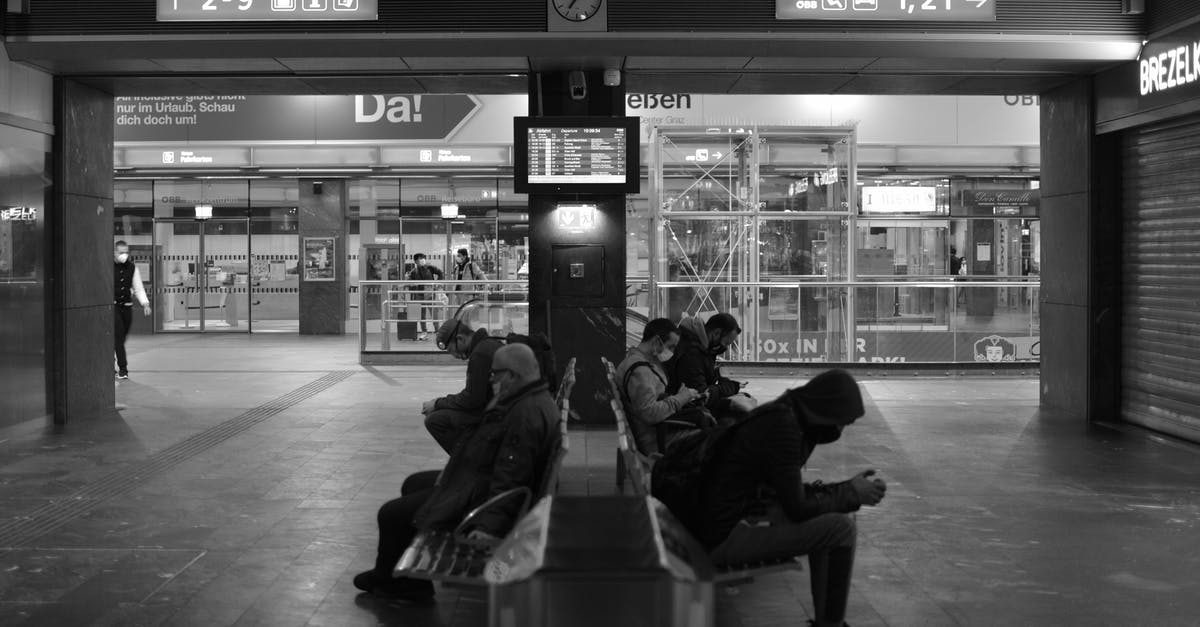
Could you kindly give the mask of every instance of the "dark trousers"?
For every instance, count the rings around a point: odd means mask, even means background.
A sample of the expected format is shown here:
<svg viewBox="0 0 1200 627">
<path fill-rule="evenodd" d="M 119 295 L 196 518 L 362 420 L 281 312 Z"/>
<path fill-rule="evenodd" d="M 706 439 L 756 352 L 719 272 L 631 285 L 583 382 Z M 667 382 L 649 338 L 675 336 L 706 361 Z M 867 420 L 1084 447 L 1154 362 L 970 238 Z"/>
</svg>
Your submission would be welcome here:
<svg viewBox="0 0 1200 627">
<path fill-rule="evenodd" d="M 850 588 L 856 541 L 856 530 L 854 520 L 850 515 L 838 513 L 824 514 L 800 523 L 789 521 L 780 508 L 774 507 L 767 518 L 770 524 L 765 526 L 753 526 L 744 521 L 736 526 L 722 543 L 710 552 L 714 563 L 744 563 L 807 554 L 810 568 L 811 591 L 817 624 L 827 621 L 840 623 L 844 620 Z"/>
<path fill-rule="evenodd" d="M 440 471 L 422 471 L 410 475 L 402 484 L 400 497 L 383 504 L 378 513 L 379 541 L 375 566 L 375 576 L 379 582 L 392 578 L 392 572 L 402 556 L 404 551 L 416 536 L 417 530 L 412 523 L 418 510 L 429 498 Z"/>
<path fill-rule="evenodd" d="M 127 371 L 127 357 L 125 347 L 126 338 L 132 323 L 132 307 L 120 304 L 114 304 L 114 346 L 118 368 L 119 372 L 123 373 Z"/>
<path fill-rule="evenodd" d="M 427 415 L 424 422 L 426 428 L 435 440 L 447 453 L 451 452 L 457 439 L 468 430 L 479 425 L 482 420 L 482 411 L 474 412 L 452 409 L 437 409 Z"/>
</svg>

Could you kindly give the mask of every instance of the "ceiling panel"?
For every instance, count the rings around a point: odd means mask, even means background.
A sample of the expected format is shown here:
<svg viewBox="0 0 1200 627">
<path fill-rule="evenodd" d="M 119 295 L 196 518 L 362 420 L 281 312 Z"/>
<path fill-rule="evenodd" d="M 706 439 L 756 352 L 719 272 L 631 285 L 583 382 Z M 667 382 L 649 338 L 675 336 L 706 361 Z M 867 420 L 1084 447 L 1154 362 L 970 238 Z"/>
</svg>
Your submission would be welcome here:
<svg viewBox="0 0 1200 627">
<path fill-rule="evenodd" d="M 755 57 L 745 66 L 745 70 L 774 70 L 811 71 L 815 70 L 828 71 L 855 71 L 867 66 L 876 60 L 876 57 L 849 58 L 843 57 Z"/>
<path fill-rule="evenodd" d="M 292 77 L 206 77 L 192 77 L 191 81 L 207 93 L 222 95 L 284 95 L 313 93 L 311 88 L 302 80 Z"/>
<path fill-rule="evenodd" d="M 312 93 L 317 94 L 342 95 L 357 94 L 395 94 L 426 93 L 424 86 L 413 77 L 403 76 L 347 76 L 343 77 L 329 76 L 304 76 L 296 79 L 297 83 L 307 85 Z"/>
<path fill-rule="evenodd" d="M 954 93 L 949 89 L 965 78 L 961 75 L 884 75 L 859 75 L 830 93 L 849 94 L 931 94 Z"/>
<path fill-rule="evenodd" d="M 854 77 L 850 74 L 804 74 L 782 73 L 744 73 L 733 87 L 730 93 L 747 94 L 825 94 L 837 92 L 839 88 Z"/>
<path fill-rule="evenodd" d="M 953 93 L 967 95 L 1037 94 L 1073 81 L 1074 77 L 1066 75 L 1031 75 L 1029 76 L 1000 76 L 996 77 L 978 76 L 971 76 L 965 77 L 953 86 Z"/>
<path fill-rule="evenodd" d="M 457 93 L 480 94 L 497 94 L 528 93 L 529 85 L 527 75 L 483 75 L 465 76 L 423 76 L 411 77 L 423 87 L 426 93 Z"/>
<path fill-rule="evenodd" d="M 636 72 L 626 75 L 627 92 L 655 93 L 727 93 L 737 81 L 739 74 L 735 73 L 655 73 Z"/>
<path fill-rule="evenodd" d="M 418 71 L 501 71 L 526 72 L 529 68 L 529 60 L 525 57 L 410 57 L 403 59 L 411 69 Z"/>
<path fill-rule="evenodd" d="M 400 71 L 410 69 L 401 57 L 323 57 L 321 58 L 277 58 L 279 63 L 296 72 L 345 72 L 358 73 L 374 71 Z"/>
<path fill-rule="evenodd" d="M 955 72 L 990 71 L 994 70 L 997 60 L 993 59 L 959 58 L 920 58 L 880 57 L 863 69 L 867 72 L 931 73 L 936 72 Z"/>
<path fill-rule="evenodd" d="M 740 69 L 753 60 L 749 57 L 675 57 L 653 56 L 631 56 L 626 58 L 624 66 L 626 70 L 673 70 L 680 71 L 729 70 Z"/>
<path fill-rule="evenodd" d="M 289 69 L 274 59 L 268 58 L 212 59 L 182 58 L 161 58 L 153 60 L 159 65 L 169 71 L 189 73 L 202 72 L 218 72 L 238 74 L 252 72 L 283 72 Z"/>
</svg>

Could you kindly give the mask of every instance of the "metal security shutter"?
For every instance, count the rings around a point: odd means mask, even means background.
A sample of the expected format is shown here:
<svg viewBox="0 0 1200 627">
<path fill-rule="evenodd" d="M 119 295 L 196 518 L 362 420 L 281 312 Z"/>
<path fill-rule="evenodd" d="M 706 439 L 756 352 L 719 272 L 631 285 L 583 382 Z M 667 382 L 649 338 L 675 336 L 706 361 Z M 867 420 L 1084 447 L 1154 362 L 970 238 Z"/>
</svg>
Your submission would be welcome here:
<svg viewBox="0 0 1200 627">
<path fill-rule="evenodd" d="M 1131 422 L 1193 441 L 1200 441 L 1200 115 L 1131 129 L 1124 138 L 1124 213 L 1122 368 L 1122 415 Z"/>
</svg>

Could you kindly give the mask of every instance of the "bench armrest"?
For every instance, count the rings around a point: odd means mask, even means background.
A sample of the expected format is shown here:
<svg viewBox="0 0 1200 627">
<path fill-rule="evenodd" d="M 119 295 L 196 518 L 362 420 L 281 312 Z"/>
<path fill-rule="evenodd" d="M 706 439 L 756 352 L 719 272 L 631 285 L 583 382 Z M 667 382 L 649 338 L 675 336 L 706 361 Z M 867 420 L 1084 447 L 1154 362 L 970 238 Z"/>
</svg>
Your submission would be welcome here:
<svg viewBox="0 0 1200 627">
<path fill-rule="evenodd" d="M 472 546 L 490 546 L 491 543 L 467 539 L 465 531 L 474 523 L 476 518 L 483 512 L 499 503 L 518 496 L 522 497 L 518 518 L 528 509 L 532 496 L 531 490 L 523 485 L 505 491 L 495 495 L 469 512 L 454 530 L 453 535 L 456 542 Z"/>
</svg>

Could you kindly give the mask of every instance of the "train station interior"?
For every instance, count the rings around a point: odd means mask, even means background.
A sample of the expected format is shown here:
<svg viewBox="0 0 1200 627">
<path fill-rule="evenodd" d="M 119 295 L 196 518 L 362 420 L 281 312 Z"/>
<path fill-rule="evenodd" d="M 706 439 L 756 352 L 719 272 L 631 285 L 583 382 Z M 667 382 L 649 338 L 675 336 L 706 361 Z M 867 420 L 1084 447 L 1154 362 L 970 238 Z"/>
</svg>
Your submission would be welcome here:
<svg viewBox="0 0 1200 627">
<path fill-rule="evenodd" d="M 887 483 L 886 499 L 851 514 L 857 535 L 846 625 L 1197 625 L 1200 559 L 1190 538 L 1200 514 L 1200 346 L 1194 310 L 1200 291 L 1200 8 L 1183 0 L 752 0 L 745 3 L 617 0 L 78 0 L 4 0 L 0 65 L 0 625 L 824 625 L 811 561 L 787 559 L 721 565 L 650 487 L 656 457 L 639 454 L 626 417 L 630 402 L 611 371 L 658 318 L 686 327 L 728 312 L 741 326 L 715 363 L 761 404 L 784 398 L 828 369 L 855 376 L 866 413 L 806 461 L 804 478 L 836 483 L 870 468 Z M 445 467 L 450 456 L 426 428 L 427 401 L 462 390 L 466 365 L 439 331 L 446 319 L 495 337 L 544 336 L 568 385 L 560 386 L 561 440 L 515 523 L 491 544 L 419 534 L 395 572 L 435 582 L 435 597 L 418 602 L 363 590 L 355 574 L 375 566 L 381 505 L 400 496 L 406 476 Z"/>
</svg>

